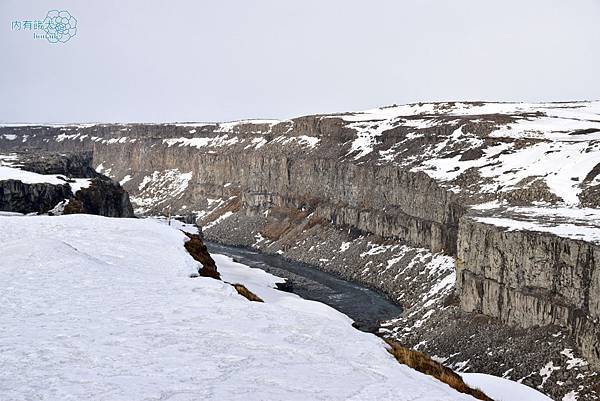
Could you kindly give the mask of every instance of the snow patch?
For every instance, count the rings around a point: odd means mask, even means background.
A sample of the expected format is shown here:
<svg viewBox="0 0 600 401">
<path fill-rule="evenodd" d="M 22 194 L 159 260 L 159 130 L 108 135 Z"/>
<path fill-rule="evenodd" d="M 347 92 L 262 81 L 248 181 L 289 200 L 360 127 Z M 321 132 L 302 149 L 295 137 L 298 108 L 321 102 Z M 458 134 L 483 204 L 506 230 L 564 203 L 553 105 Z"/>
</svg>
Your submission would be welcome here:
<svg viewBox="0 0 600 401">
<path fill-rule="evenodd" d="M 187 146 L 194 147 L 200 149 L 204 147 L 217 147 L 230 146 L 240 142 L 237 136 L 231 137 L 227 134 L 219 136 L 211 137 L 204 137 L 184 138 L 186 137 L 165 139 L 161 141 L 169 147 L 174 146 L 180 146 L 178 147 Z"/>
<path fill-rule="evenodd" d="M 161 171 L 155 171 L 151 174 L 144 177 L 138 187 L 138 194 L 131 196 L 131 202 L 134 206 L 136 213 L 144 214 L 153 208 L 158 207 L 171 201 L 181 198 L 186 190 L 193 175 L 193 172 L 182 173 L 177 169 L 168 169 Z"/>
<path fill-rule="evenodd" d="M 536 390 L 522 384 L 506 379 L 486 374 L 476 373 L 461 373 L 462 378 L 469 386 L 480 389 L 489 397 L 496 401 L 552 401 L 552 399 Z"/>
<path fill-rule="evenodd" d="M 540 221 L 522 221 L 509 218 L 487 217 L 475 217 L 474 220 L 482 223 L 505 228 L 509 231 L 524 231 L 547 232 L 561 237 L 579 240 L 583 240 L 596 243 L 600 243 L 600 227 L 592 226 L 585 226 L 569 223 L 551 224 L 547 225 Z"/>
<path fill-rule="evenodd" d="M 19 169 L 19 168 L 2 165 L 0 168 L 0 180 L 15 180 L 20 181 L 26 184 L 35 184 L 42 183 L 54 185 L 60 185 L 69 184 L 74 195 L 78 190 L 89 187 L 91 180 L 89 179 L 70 179 L 60 175 L 45 175 Z"/>
<path fill-rule="evenodd" d="M 128 174 L 129 175 L 127 175 L 118 183 L 122 186 L 126 183 L 130 181 L 132 178 L 132 176 Z"/>
<path fill-rule="evenodd" d="M 214 220 L 210 222 L 203 227 L 203 230 L 206 230 L 219 224 L 234 214 L 232 213 L 234 212 L 228 211 L 223 214 Z"/>
</svg>

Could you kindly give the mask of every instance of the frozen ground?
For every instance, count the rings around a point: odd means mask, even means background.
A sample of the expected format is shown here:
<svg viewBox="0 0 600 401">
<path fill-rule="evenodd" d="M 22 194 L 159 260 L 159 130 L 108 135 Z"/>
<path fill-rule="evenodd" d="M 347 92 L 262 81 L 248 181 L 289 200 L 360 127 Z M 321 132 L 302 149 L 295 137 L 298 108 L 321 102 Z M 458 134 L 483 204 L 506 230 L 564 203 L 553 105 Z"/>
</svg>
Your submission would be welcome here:
<svg viewBox="0 0 600 401">
<path fill-rule="evenodd" d="M 409 168 L 413 171 L 422 171 L 456 193 L 485 194 L 509 193 L 514 190 L 542 184 L 564 205 L 577 206 L 581 203 L 579 196 L 583 190 L 600 182 L 600 177 L 594 169 L 600 163 L 600 102 L 546 103 L 463 103 L 459 102 L 411 104 L 329 116 L 342 119 L 357 132 L 349 153 L 358 160 L 379 149 L 379 163 L 392 163 Z M 405 127 L 411 131 L 400 140 L 388 141 L 392 146 L 386 148 L 378 146 L 394 127 Z M 432 133 L 426 129 L 445 126 L 453 127 L 450 134 Z M 475 134 L 470 124 L 489 127 L 489 132 Z M 470 172 L 473 186 L 464 185 Z M 418 148 L 418 152 L 409 152 L 411 147 Z M 464 157 L 467 150 L 471 151 L 470 157 Z"/>
<path fill-rule="evenodd" d="M 206 278 L 188 278 L 197 268 L 196 262 L 183 250 L 184 234 L 172 227 L 151 220 L 115 219 L 83 215 L 55 217 L 0 216 L 0 279 L 2 283 L 0 325 L 0 398 L 4 401 L 29 400 L 361 400 L 466 400 L 471 399 L 430 378 L 399 364 L 389 355 L 380 339 L 352 328 L 350 319 L 327 306 L 272 289 L 277 277 L 233 262 L 224 256 L 214 256 L 225 281 L 241 282 L 264 299 L 265 303 L 248 302 L 226 283 Z"/>
<path fill-rule="evenodd" d="M 505 228 L 509 231 L 525 231 L 547 232 L 562 237 L 600 244 L 600 209 L 592 208 L 556 207 L 545 205 L 538 205 L 527 207 L 507 207 L 496 202 L 474 206 L 474 219 L 480 222 Z"/>
</svg>

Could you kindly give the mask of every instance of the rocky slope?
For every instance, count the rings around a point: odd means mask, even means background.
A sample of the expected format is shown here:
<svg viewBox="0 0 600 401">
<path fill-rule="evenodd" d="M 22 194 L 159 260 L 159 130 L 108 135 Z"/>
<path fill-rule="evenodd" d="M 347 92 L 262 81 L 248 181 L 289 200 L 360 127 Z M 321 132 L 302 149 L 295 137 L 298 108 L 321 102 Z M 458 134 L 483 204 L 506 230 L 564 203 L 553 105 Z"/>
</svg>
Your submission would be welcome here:
<svg viewBox="0 0 600 401">
<path fill-rule="evenodd" d="M 119 181 L 130 193 L 138 214 L 185 214 L 199 221 L 209 239 L 253 247 L 307 263 L 379 289 L 405 306 L 406 314 L 385 325 L 387 334 L 436 356 L 457 369 L 486 371 L 520 380 L 560 399 L 565 395 L 595 400 L 598 391 L 599 335 L 600 270 L 596 249 L 600 224 L 589 218 L 600 204 L 600 103 L 594 102 L 538 104 L 486 103 L 437 103 L 387 107 L 366 112 L 302 117 L 285 121 L 247 121 L 220 124 L 15 126 L 0 127 L 0 151 L 34 150 L 91 152 L 96 170 Z"/>
</svg>

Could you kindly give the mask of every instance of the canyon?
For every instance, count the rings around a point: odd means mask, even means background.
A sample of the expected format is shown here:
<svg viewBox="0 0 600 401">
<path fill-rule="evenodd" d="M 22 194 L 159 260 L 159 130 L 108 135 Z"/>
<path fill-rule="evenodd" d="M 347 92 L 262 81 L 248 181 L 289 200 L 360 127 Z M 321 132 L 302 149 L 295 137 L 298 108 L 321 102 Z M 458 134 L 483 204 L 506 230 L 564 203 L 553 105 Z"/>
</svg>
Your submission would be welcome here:
<svg viewBox="0 0 600 401">
<path fill-rule="evenodd" d="M 600 195 L 600 102 L 521 104 L 517 103 L 447 102 L 385 107 L 364 112 L 306 116 L 287 120 L 253 120 L 225 123 L 8 125 L 0 127 L 0 153 L 43 151 L 76 154 L 85 166 L 118 182 L 129 194 L 137 215 L 177 215 L 201 226 L 207 239 L 230 245 L 249 247 L 307 264 L 380 291 L 404 309 L 402 316 L 382 323 L 381 333 L 429 354 L 456 370 L 488 372 L 522 382 L 559 399 L 598 399 L 600 387 Z"/>
</svg>

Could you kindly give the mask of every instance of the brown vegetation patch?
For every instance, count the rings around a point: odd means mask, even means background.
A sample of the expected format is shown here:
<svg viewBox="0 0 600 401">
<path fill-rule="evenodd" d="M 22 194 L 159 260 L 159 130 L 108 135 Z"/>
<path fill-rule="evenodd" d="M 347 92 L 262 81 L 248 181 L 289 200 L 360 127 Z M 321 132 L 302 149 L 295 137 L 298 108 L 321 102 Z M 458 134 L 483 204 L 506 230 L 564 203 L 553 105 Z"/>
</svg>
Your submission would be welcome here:
<svg viewBox="0 0 600 401">
<path fill-rule="evenodd" d="M 206 246 L 199 235 L 184 232 L 190 239 L 184 243 L 184 247 L 192 257 L 202 265 L 202 268 L 198 270 L 198 274 L 203 277 L 210 277 L 221 281 L 220 273 L 217 271 L 217 267 L 215 262 L 210 255 Z M 251 301 L 258 302 L 264 302 L 263 300 L 244 286 L 243 284 L 237 283 L 232 284 L 228 283 L 234 287 L 239 294 Z"/>
<path fill-rule="evenodd" d="M 470 395 L 480 400 L 487 401 L 493 401 L 480 390 L 469 387 L 457 373 L 439 363 L 434 361 L 424 354 L 404 347 L 392 340 L 388 339 L 383 339 L 389 344 L 390 348 L 388 352 L 393 355 L 398 362 L 418 371 L 431 376 L 447 384 L 458 392 Z"/>
<path fill-rule="evenodd" d="M 201 263 L 202 267 L 198 272 L 200 276 L 213 278 L 219 280 L 221 279 L 215 262 L 210 255 L 205 245 L 199 235 L 196 234 L 184 233 L 191 239 L 184 243 L 185 248 L 195 260 Z"/>
<path fill-rule="evenodd" d="M 246 298 L 251 301 L 258 302 L 264 302 L 263 300 L 244 286 L 243 284 L 235 283 L 236 284 L 231 284 L 236 290 L 238 293 Z"/>
<path fill-rule="evenodd" d="M 269 240 L 276 241 L 278 240 L 291 230 L 301 224 L 302 221 L 308 216 L 309 212 L 300 210 L 295 208 L 283 207 L 275 207 L 270 210 L 270 217 L 272 217 L 268 224 L 266 224 L 260 233 Z"/>
<path fill-rule="evenodd" d="M 84 209 L 83 205 L 81 201 L 77 199 L 69 199 L 69 200 L 65 206 L 63 212 L 63 214 L 67 215 L 72 214 L 81 214 L 85 212 Z"/>
<path fill-rule="evenodd" d="M 328 222 L 325 218 L 313 215 L 309 218 L 307 223 L 303 229 L 308 230 L 317 225 L 323 226 L 327 226 Z"/>
</svg>

